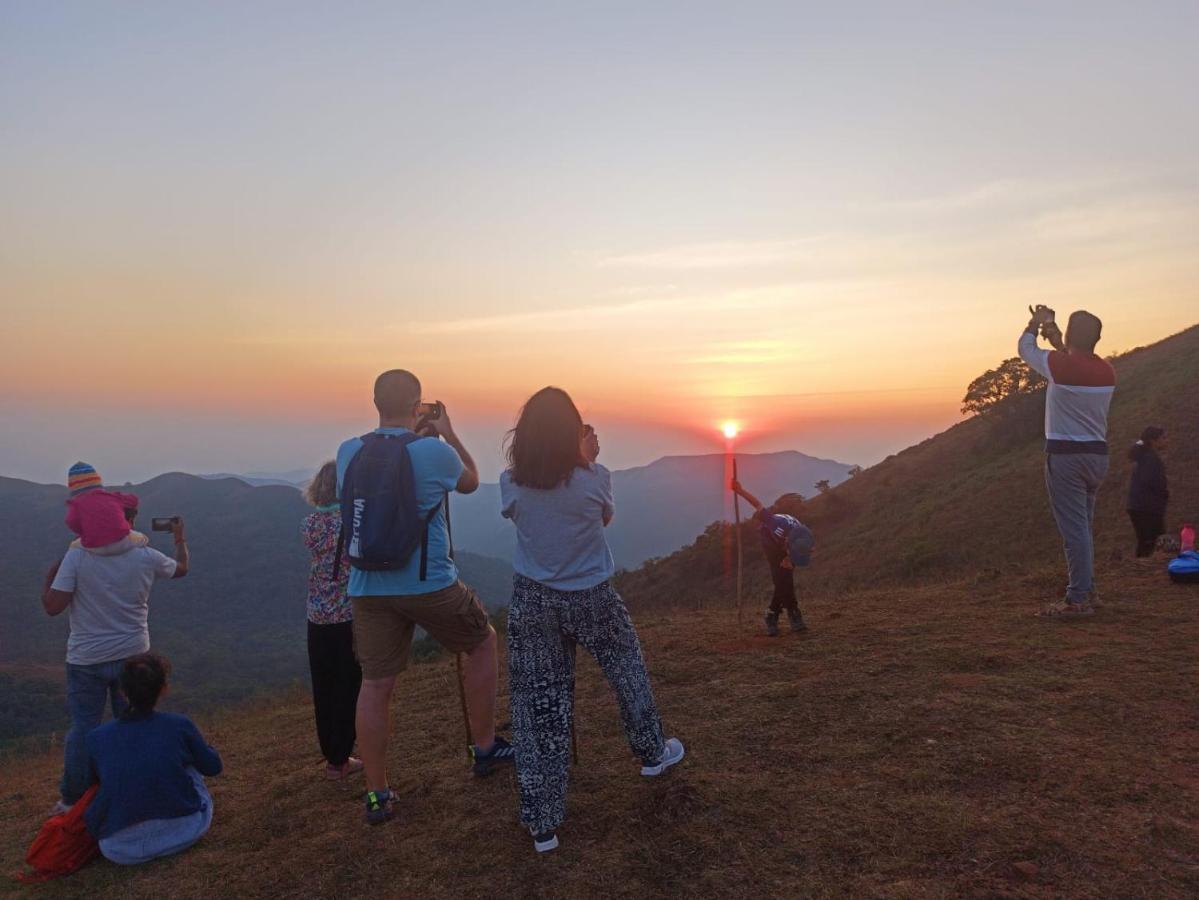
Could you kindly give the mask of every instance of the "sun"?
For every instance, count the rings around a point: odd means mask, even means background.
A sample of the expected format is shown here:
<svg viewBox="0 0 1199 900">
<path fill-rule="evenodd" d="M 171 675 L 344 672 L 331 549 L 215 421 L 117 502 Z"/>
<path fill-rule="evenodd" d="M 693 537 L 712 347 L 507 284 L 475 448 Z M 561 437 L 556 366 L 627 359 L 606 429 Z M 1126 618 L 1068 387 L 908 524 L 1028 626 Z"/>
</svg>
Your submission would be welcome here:
<svg viewBox="0 0 1199 900">
<path fill-rule="evenodd" d="M 721 426 L 721 430 L 724 436 L 728 439 L 734 439 L 737 435 L 739 431 L 739 427 L 736 422 L 728 421 Z"/>
</svg>

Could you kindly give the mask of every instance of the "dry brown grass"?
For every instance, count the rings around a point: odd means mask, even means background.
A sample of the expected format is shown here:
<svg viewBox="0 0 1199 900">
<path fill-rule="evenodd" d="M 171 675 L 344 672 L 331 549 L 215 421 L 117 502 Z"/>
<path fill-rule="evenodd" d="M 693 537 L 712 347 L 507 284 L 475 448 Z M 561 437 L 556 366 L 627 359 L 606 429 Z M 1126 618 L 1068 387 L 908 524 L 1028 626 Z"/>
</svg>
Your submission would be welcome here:
<svg viewBox="0 0 1199 900">
<path fill-rule="evenodd" d="M 758 637 L 756 615 L 738 632 L 728 607 L 642 620 L 640 628 L 667 729 L 685 739 L 689 757 L 665 778 L 642 779 L 622 740 L 616 710 L 594 664 L 580 665 L 579 727 L 582 765 L 575 771 L 560 851 L 540 858 L 516 823 L 512 773 L 477 782 L 466 774 L 452 660 L 418 667 L 402 678 L 391 767 L 403 801 L 399 821 L 373 830 L 361 823 L 360 785 L 322 782 L 307 699 L 297 695 L 202 723 L 226 759 L 226 774 L 212 781 L 217 817 L 211 834 L 187 854 L 128 871 L 99 860 L 68 880 L 39 888 L 4 887 L 30 897 L 418 897 L 1095 896 L 1192 896 L 1199 892 L 1199 663 L 1199 593 L 1167 583 L 1158 568 L 1105 573 L 1107 605 L 1093 621 L 1050 625 L 1029 616 L 1036 602 L 1060 588 L 1058 568 L 1023 576 L 819 598 L 809 602 L 810 636 Z M 6 765 L 0 776 L 0 871 L 14 871 L 53 795 L 60 759 L 51 753 Z"/>
</svg>

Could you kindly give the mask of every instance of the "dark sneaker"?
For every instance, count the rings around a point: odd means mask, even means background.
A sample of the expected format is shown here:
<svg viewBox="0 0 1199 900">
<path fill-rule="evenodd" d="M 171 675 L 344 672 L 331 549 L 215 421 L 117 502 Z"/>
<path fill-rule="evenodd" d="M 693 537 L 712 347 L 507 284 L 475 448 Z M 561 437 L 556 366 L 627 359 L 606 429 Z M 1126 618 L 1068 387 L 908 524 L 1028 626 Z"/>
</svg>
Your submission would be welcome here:
<svg viewBox="0 0 1199 900">
<path fill-rule="evenodd" d="M 534 845 L 536 852 L 541 853 L 549 852 L 558 848 L 559 844 L 558 838 L 555 832 L 548 832 L 533 835 Z"/>
<path fill-rule="evenodd" d="M 778 627 L 779 613 L 767 610 L 764 620 L 767 635 L 773 637 L 779 635 Z"/>
<path fill-rule="evenodd" d="M 394 806 L 395 796 L 388 790 L 378 792 L 368 791 L 366 797 L 366 822 L 371 825 L 380 825 L 394 818 L 395 814 Z"/>
<path fill-rule="evenodd" d="M 649 777 L 660 775 L 667 769 L 681 761 L 685 754 L 685 748 L 680 740 L 672 737 L 665 741 L 662 755 L 656 763 L 643 765 L 641 769 L 641 775 Z"/>
<path fill-rule="evenodd" d="M 1042 618 L 1048 618 L 1061 620 L 1082 618 L 1094 615 L 1094 609 L 1090 603 L 1076 603 L 1065 600 L 1060 600 L 1049 604 L 1037 615 Z"/>
<path fill-rule="evenodd" d="M 803 632 L 807 630 L 807 626 L 803 619 L 801 612 L 797 609 L 788 609 L 787 612 L 790 625 L 790 630 L 794 633 Z"/>
<path fill-rule="evenodd" d="M 478 746 L 472 746 L 471 753 L 474 761 L 472 771 L 478 777 L 485 777 L 491 774 L 496 766 L 507 763 L 514 763 L 514 749 L 508 741 L 501 737 L 497 736 L 491 748 L 485 754 Z"/>
</svg>

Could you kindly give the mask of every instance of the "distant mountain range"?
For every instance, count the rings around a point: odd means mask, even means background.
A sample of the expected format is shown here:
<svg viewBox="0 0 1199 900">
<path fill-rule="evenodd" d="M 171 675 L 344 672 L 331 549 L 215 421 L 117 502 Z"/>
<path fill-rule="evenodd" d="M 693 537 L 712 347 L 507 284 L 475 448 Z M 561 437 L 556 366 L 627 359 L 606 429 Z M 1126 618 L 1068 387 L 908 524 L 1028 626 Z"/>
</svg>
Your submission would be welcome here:
<svg viewBox="0 0 1199 900">
<path fill-rule="evenodd" d="M 727 459 L 723 454 L 664 457 L 648 465 L 613 471 L 613 486 L 618 512 L 607 533 L 618 567 L 634 568 L 648 559 L 669 554 L 693 541 L 710 523 L 731 517 L 730 496 L 725 483 Z M 825 480 L 835 486 L 850 476 L 851 464 L 812 457 L 796 451 L 770 453 L 738 455 L 739 474 L 744 483 L 767 504 L 787 492 L 813 496 L 818 482 Z M 515 538 L 513 526 L 499 516 L 500 502 L 499 484 L 483 483 L 475 494 L 452 498 L 452 521 L 455 544 L 464 550 L 499 559 L 512 559 Z M 237 478 L 251 485 L 305 485 L 312 473 L 306 469 L 286 472 L 201 477 L 215 479 L 223 477 Z"/>
<path fill-rule="evenodd" d="M 710 523 L 731 518 L 731 501 L 726 482 L 726 457 L 722 454 L 664 457 L 646 466 L 613 471 L 616 515 L 607 533 L 618 567 L 632 570 L 648 559 L 666 555 L 692 542 Z M 847 479 L 852 465 L 812 457 L 796 451 L 738 455 L 739 476 L 745 485 L 766 504 L 784 494 L 798 493 L 808 497 L 816 493 L 816 483 L 826 479 L 833 486 Z M 485 484 L 473 495 L 453 498 L 453 527 L 456 544 L 465 549 L 499 558 L 511 559 L 515 537 L 513 526 L 499 516 L 500 502 L 498 484 Z"/>
<path fill-rule="evenodd" d="M 186 518 L 193 569 L 185 579 L 157 584 L 152 595 L 150 624 L 153 646 L 172 658 L 187 696 L 207 702 L 235 701 L 257 691 L 306 678 L 305 613 L 308 554 L 299 535 L 302 518 L 311 510 L 294 486 L 251 486 L 236 478 L 208 479 L 182 474 L 168 474 L 125 488 L 141 498 L 142 529 L 149 533 L 149 518 L 180 513 Z M 68 617 L 47 618 L 40 605 L 40 593 L 45 570 L 63 555 L 71 537 L 63 522 L 66 488 L 0 477 L 0 707 L 12 707 L 20 694 L 6 698 L 5 684 L 11 688 L 36 670 L 44 678 L 45 666 L 61 667 L 65 648 Z M 507 604 L 511 592 L 511 564 L 462 551 L 457 558 L 464 577 L 493 610 Z M 169 535 L 151 535 L 153 544 L 169 555 L 172 550 Z M 0 743 L 4 738 L 4 716 L 0 714 Z M 61 716 L 60 704 L 51 713 Z"/>
<path fill-rule="evenodd" d="M 150 517 L 178 514 L 186 516 L 193 569 L 186 579 L 156 585 L 151 602 L 151 634 L 154 647 L 170 657 L 180 675 L 180 700 L 225 704 L 306 676 L 305 598 L 308 556 L 300 537 L 300 523 L 310 509 L 297 489 L 310 475 L 303 471 L 232 476 L 165 474 L 138 485 L 121 486 L 141 498 L 142 529 L 148 531 Z M 35 696 L 57 698 L 67 630 L 67 617 L 47 618 L 39 599 L 44 572 L 64 553 L 71 536 L 63 522 L 66 487 L 0 477 L 0 708 L 0 743 L 19 735 L 60 729 L 64 712 L 58 699 L 29 705 L 17 701 Z M 724 456 L 666 457 L 648 466 L 613 472 L 618 515 L 608 533 L 619 566 L 628 567 L 688 545 L 712 522 L 723 518 L 726 499 Z M 452 521 L 460 570 L 491 610 L 506 606 L 511 592 L 513 526 L 499 516 L 499 485 L 485 484 L 473 495 L 454 498 Z M 833 485 L 845 479 L 850 466 L 793 452 L 740 457 L 741 478 L 765 500 L 790 492 L 812 493 L 816 481 L 827 478 Z M 154 545 L 170 554 L 169 536 L 151 534 Z"/>
</svg>

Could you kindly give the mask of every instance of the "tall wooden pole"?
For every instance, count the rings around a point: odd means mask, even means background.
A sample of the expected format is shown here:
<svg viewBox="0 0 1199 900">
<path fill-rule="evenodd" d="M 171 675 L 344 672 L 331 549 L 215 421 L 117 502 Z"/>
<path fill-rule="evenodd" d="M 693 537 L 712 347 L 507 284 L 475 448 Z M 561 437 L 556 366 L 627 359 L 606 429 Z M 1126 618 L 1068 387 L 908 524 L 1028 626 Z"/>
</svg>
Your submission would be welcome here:
<svg viewBox="0 0 1199 900">
<path fill-rule="evenodd" d="M 735 529 L 737 560 L 736 583 L 736 600 L 738 629 L 742 626 L 742 569 L 743 563 L 741 525 L 739 505 L 739 496 L 734 490 Z M 738 481 L 737 461 L 734 454 L 732 462 L 733 480 Z"/>
<path fill-rule="evenodd" d="M 468 760 L 473 760 L 473 737 L 470 724 L 468 707 L 465 692 L 462 653 L 457 653 L 456 657 L 457 679 L 466 737 L 466 751 Z"/>
</svg>

